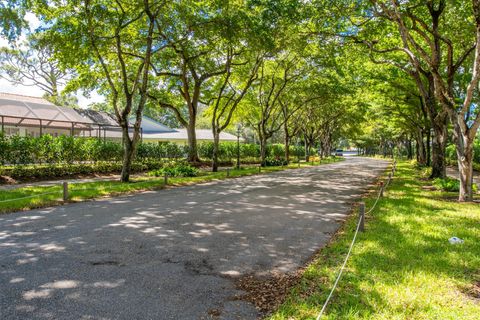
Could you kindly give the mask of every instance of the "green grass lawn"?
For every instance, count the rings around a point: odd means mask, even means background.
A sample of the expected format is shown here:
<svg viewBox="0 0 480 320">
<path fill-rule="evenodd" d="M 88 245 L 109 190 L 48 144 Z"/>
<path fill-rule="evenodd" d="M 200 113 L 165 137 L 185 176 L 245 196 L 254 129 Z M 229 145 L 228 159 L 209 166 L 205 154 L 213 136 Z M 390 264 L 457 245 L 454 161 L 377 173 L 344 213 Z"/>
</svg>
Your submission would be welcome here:
<svg viewBox="0 0 480 320">
<path fill-rule="evenodd" d="M 472 203 L 458 203 L 453 200 L 457 195 L 421 188 L 430 182 L 419 179 L 419 174 L 410 163 L 400 162 L 395 178 L 377 208 L 366 220 L 366 232 L 359 235 L 346 269 L 323 319 L 480 319 L 480 205 Z M 298 285 L 292 290 L 285 303 L 272 315 L 270 319 L 315 319 L 330 290 L 347 251 L 354 232 L 357 217 L 353 215 L 330 244 L 324 248 L 306 269 Z M 466 240 L 463 245 L 449 245 L 448 238 L 456 236 Z M 365 201 L 367 209 L 373 204 L 373 196 Z"/>
<path fill-rule="evenodd" d="M 99 181 L 83 183 L 69 184 L 69 201 L 79 201 L 108 196 L 124 194 L 141 191 L 154 190 L 165 188 L 163 177 L 151 177 L 146 176 L 134 179 L 129 183 L 121 183 L 117 181 Z M 62 203 L 63 189 L 60 180 L 57 186 L 42 187 L 38 186 L 27 187 L 10 190 L 0 190 L 0 213 L 44 207 Z M 197 177 L 169 177 L 168 182 L 168 186 L 175 186 L 199 183 L 223 179 L 227 179 L 227 171 L 223 170 L 215 173 L 206 171 L 201 171 Z M 229 178 L 259 174 L 258 166 L 254 167 L 246 167 L 239 170 L 233 169 L 229 170 Z M 265 173 L 289 169 L 299 168 L 297 163 L 293 163 L 287 166 L 269 167 L 261 168 L 261 173 Z M 339 158 L 324 159 L 320 162 L 310 163 L 301 162 L 299 167 L 306 167 L 314 165 L 325 164 L 342 160 Z"/>
</svg>

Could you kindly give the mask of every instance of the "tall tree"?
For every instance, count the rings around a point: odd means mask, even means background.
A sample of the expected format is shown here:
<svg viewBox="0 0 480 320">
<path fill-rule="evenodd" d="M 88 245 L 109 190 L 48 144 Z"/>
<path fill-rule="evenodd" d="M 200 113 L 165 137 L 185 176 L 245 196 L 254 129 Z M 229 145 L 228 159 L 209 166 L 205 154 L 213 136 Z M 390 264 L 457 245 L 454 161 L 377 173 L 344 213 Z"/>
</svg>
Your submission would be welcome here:
<svg viewBox="0 0 480 320">
<path fill-rule="evenodd" d="M 473 196 L 472 186 L 473 178 L 473 145 L 480 123 L 480 111 L 476 106 L 480 76 L 480 0 L 471 0 L 467 5 L 461 2 L 450 2 L 445 0 L 417 2 L 413 1 L 401 2 L 397 0 L 384 1 L 372 1 L 375 9 L 379 16 L 393 23 L 397 28 L 402 44 L 400 48 L 408 57 L 416 72 L 426 72 L 433 83 L 435 97 L 442 106 L 442 111 L 449 116 L 454 128 L 454 138 L 456 146 L 460 179 L 459 201 L 471 201 Z"/>
<path fill-rule="evenodd" d="M 220 136 L 221 132 L 225 130 L 230 124 L 237 108 L 256 79 L 258 75 L 258 69 L 261 64 L 263 59 L 260 54 L 255 57 L 250 57 L 251 61 L 247 61 L 238 66 L 239 71 L 233 70 L 231 62 L 227 66 L 227 73 L 217 82 L 212 91 L 212 96 L 210 106 L 208 112 L 211 118 L 211 127 L 214 139 L 214 143 L 212 159 L 212 171 L 218 171 L 218 160 Z M 239 74 L 232 74 L 236 72 Z"/>
<path fill-rule="evenodd" d="M 18 39 L 22 32 L 22 30 L 28 28 L 28 24 L 24 17 L 26 12 L 26 5 L 25 0 L 11 0 L 7 1 L 0 1 L 0 35 L 11 41 Z"/>
<path fill-rule="evenodd" d="M 390 1 L 374 1 L 367 0 L 367 6 L 366 13 L 362 20 L 356 23 L 354 28 L 355 32 L 347 35 L 347 37 L 353 38 L 356 42 L 365 44 L 370 51 L 370 58 L 374 63 L 381 64 L 387 64 L 395 67 L 402 71 L 407 75 L 415 82 L 422 99 L 422 104 L 418 106 L 424 108 L 430 120 L 430 125 L 433 130 L 432 149 L 432 162 L 431 160 L 432 172 L 430 178 L 444 178 L 446 175 L 446 167 L 445 154 L 448 136 L 448 115 L 438 102 L 435 93 L 434 78 L 432 72 L 413 55 L 409 54 L 409 46 L 404 43 L 395 26 L 394 20 L 390 20 L 381 7 L 385 8 L 384 4 Z"/>
<path fill-rule="evenodd" d="M 143 111 L 147 98 L 149 87 L 151 64 L 151 57 L 154 51 L 160 50 L 153 40 L 153 36 L 156 25 L 156 19 L 162 10 L 163 2 L 150 0 L 126 1 L 118 0 L 113 2 L 102 0 L 90 0 L 82 3 L 70 1 L 52 4 L 48 2 L 35 2 L 34 10 L 44 20 L 46 36 L 54 47 L 57 56 L 64 65 L 74 68 L 78 76 L 70 85 L 97 90 L 108 97 L 108 101 L 112 104 L 116 119 L 122 129 L 122 134 L 124 153 L 121 181 L 128 182 L 137 144 L 140 139 L 140 129 Z M 133 133 L 129 122 L 133 114 Z"/>
<path fill-rule="evenodd" d="M 282 109 L 281 98 L 287 93 L 288 89 L 301 75 L 299 68 L 299 58 L 292 54 L 285 52 L 276 57 L 274 57 L 264 59 L 259 67 L 258 76 L 258 80 L 253 86 L 247 97 L 246 103 L 243 104 L 245 119 L 249 126 L 255 129 L 259 139 L 260 145 L 260 154 L 262 166 L 265 166 L 267 142 L 272 136 L 282 128 L 285 122 L 289 120 L 290 116 L 298 110 L 300 106 L 294 108 L 289 110 L 288 114 L 282 115 Z"/>
<path fill-rule="evenodd" d="M 214 79 L 227 73 L 237 50 L 230 46 L 225 33 L 228 27 L 223 17 L 226 8 L 220 1 L 205 2 L 200 9 L 195 1 L 171 2 L 165 14 L 157 18 L 158 26 L 167 25 L 172 27 L 162 29 L 158 28 L 156 33 L 160 43 L 165 43 L 165 49 L 155 54 L 152 63 L 158 83 L 156 90 L 149 97 L 161 107 L 169 109 L 175 114 L 179 121 L 187 130 L 189 150 L 188 155 L 188 161 L 196 163 L 200 160 L 197 153 L 196 123 L 199 112 L 199 107 L 206 98 L 205 94 Z"/>
<path fill-rule="evenodd" d="M 45 94 L 45 98 L 58 105 L 70 104 L 72 96 L 68 94 L 62 94 L 61 90 L 71 78 L 71 73 L 60 65 L 54 56 L 54 48 L 46 39 L 42 39 L 40 34 L 32 34 L 28 36 L 26 41 L 22 43 L 13 42 L 11 48 L 7 47 L 0 48 L 0 76 L 15 85 L 30 86 L 34 86 L 42 90 Z"/>
</svg>

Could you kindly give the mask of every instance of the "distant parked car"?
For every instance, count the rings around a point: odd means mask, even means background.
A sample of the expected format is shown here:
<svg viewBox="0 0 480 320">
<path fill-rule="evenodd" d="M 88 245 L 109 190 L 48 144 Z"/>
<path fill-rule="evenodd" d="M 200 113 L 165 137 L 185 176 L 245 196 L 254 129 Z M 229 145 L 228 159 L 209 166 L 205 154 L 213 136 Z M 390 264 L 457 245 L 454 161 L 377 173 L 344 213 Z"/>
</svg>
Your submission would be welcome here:
<svg viewBox="0 0 480 320">
<path fill-rule="evenodd" d="M 335 152 L 335 156 L 343 156 L 343 150 L 341 149 L 337 149 Z"/>
</svg>

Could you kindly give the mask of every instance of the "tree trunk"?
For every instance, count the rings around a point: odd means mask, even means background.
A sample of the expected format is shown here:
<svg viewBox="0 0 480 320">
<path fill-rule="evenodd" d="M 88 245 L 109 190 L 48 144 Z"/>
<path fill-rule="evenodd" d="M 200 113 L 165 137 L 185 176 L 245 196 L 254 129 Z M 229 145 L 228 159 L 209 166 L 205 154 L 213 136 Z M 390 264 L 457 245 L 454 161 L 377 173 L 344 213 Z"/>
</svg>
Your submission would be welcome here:
<svg viewBox="0 0 480 320">
<path fill-rule="evenodd" d="M 290 138 L 286 133 L 285 136 L 284 142 L 285 146 L 285 159 L 288 165 L 289 162 L 290 152 L 289 148 L 290 144 Z"/>
<path fill-rule="evenodd" d="M 266 166 L 266 153 L 267 139 L 263 136 L 261 136 L 259 140 L 260 140 L 260 154 L 261 166 L 264 167 Z"/>
<path fill-rule="evenodd" d="M 425 145 L 423 137 L 422 131 L 420 128 L 418 131 L 417 129 L 416 139 L 416 143 L 417 149 L 416 147 L 417 159 L 417 163 L 422 166 L 428 165 L 427 164 L 427 157 Z"/>
<path fill-rule="evenodd" d="M 410 138 L 408 138 L 406 142 L 407 146 L 407 157 L 409 160 L 413 159 L 413 155 L 412 142 Z"/>
<path fill-rule="evenodd" d="M 427 162 L 427 166 L 431 166 L 431 162 L 432 158 L 431 153 L 431 130 L 429 129 L 427 134 L 426 137 L 426 148 L 427 156 L 426 158 Z"/>
<path fill-rule="evenodd" d="M 331 155 L 332 151 L 332 140 L 330 136 L 329 136 L 326 141 L 325 144 L 325 152 L 324 150 L 325 157 L 329 157 Z"/>
<path fill-rule="evenodd" d="M 459 149 L 457 144 L 457 152 L 460 183 L 459 197 L 458 199 L 460 202 L 471 201 L 473 200 L 473 147 L 466 147 L 462 150 Z"/>
<path fill-rule="evenodd" d="M 304 145 L 305 151 L 304 149 L 305 154 L 304 152 L 305 156 L 305 161 L 308 162 L 309 160 L 309 144 L 307 143 L 307 139 L 306 137 L 304 141 Z"/>
<path fill-rule="evenodd" d="M 188 127 L 187 125 L 188 146 L 189 146 L 188 150 L 188 154 L 187 161 L 191 163 L 195 163 L 200 162 L 200 160 L 198 156 L 197 143 L 195 127 L 195 118 L 191 117 L 190 116 Z"/>
<path fill-rule="evenodd" d="M 122 128 L 123 136 L 123 142 L 124 150 L 123 163 L 120 180 L 122 182 L 129 182 L 131 167 L 134 158 L 135 152 L 135 142 L 130 139 L 129 134 L 128 127 L 124 128 Z"/>
<path fill-rule="evenodd" d="M 474 152 L 473 148 L 474 142 L 475 137 L 471 138 L 467 134 L 463 133 L 458 123 L 454 123 L 454 128 L 455 132 L 454 137 L 456 148 L 458 168 L 459 170 L 460 185 L 459 196 L 458 200 L 461 202 L 472 201 L 473 199 L 473 158 Z M 460 121 L 464 121 L 461 118 Z"/>
<path fill-rule="evenodd" d="M 432 168 L 432 174 L 430 175 L 430 179 L 439 178 L 446 178 L 446 166 L 445 159 L 447 136 L 447 126 L 442 124 L 442 125 L 435 124 L 434 128 L 434 135 L 432 141 L 432 160 L 431 164 Z"/>
<path fill-rule="evenodd" d="M 218 132 L 214 132 L 214 142 L 213 146 L 212 163 L 212 172 L 218 172 L 218 163 L 219 145 L 219 134 Z"/>
</svg>

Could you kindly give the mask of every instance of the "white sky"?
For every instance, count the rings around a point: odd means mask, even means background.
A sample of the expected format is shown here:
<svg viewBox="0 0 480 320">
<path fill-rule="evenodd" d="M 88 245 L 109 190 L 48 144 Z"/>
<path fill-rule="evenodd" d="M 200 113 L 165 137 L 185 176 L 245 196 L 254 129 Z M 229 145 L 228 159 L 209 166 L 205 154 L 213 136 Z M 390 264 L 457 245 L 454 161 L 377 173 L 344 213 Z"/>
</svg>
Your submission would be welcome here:
<svg viewBox="0 0 480 320">
<path fill-rule="evenodd" d="M 45 93 L 37 87 L 33 86 L 24 86 L 14 85 L 4 79 L 0 78 L 0 92 L 26 95 L 40 97 Z M 101 96 L 94 92 L 91 93 L 89 98 L 84 97 L 82 93 L 78 92 L 74 95 L 78 98 L 79 107 L 86 108 L 90 104 L 96 102 L 102 102 L 106 100 Z M 25 18 L 29 23 L 31 31 L 38 27 L 40 23 L 38 19 L 31 13 L 27 13 Z M 8 46 L 8 41 L 0 36 L 0 47 Z M 21 39 L 24 38 L 24 34 Z"/>
</svg>

